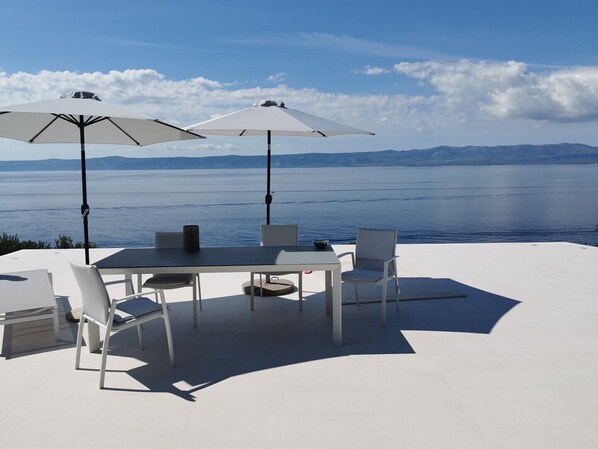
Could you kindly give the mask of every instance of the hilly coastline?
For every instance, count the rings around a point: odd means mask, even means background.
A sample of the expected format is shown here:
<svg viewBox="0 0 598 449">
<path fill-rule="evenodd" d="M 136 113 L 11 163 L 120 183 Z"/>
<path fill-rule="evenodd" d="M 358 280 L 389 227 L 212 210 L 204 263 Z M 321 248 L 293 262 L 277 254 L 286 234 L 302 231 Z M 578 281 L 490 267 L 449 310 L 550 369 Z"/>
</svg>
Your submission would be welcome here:
<svg viewBox="0 0 598 449">
<path fill-rule="evenodd" d="M 312 153 L 277 155 L 272 155 L 272 166 L 282 168 L 354 167 L 395 166 L 450 166 L 479 165 L 524 165 L 547 164 L 598 164 L 598 147 L 581 144 L 562 143 L 546 145 L 480 146 L 453 147 L 441 146 L 427 149 L 398 151 L 394 150 L 342 153 Z M 87 170 L 156 170 L 179 169 L 227 169 L 260 168 L 265 166 L 265 156 L 247 156 L 229 155 L 228 156 L 186 157 L 132 158 L 116 156 L 87 159 Z M 77 170 L 81 167 L 79 159 L 46 159 L 31 161 L 0 161 L 0 171 L 48 171 Z"/>
</svg>

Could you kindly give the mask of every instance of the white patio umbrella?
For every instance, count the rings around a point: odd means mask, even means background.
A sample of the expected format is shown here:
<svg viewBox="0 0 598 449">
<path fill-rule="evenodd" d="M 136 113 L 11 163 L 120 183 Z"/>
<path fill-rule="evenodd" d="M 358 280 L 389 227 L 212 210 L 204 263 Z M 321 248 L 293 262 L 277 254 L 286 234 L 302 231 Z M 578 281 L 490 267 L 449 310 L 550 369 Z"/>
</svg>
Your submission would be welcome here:
<svg viewBox="0 0 598 449">
<path fill-rule="evenodd" d="M 88 92 L 75 92 L 63 95 L 60 99 L 4 107 L 0 107 L 0 136 L 30 143 L 79 143 L 81 148 L 82 202 L 81 211 L 83 218 L 85 254 L 86 264 L 89 264 L 89 247 L 88 224 L 89 206 L 87 202 L 87 194 L 85 152 L 85 143 L 129 145 L 141 146 L 170 141 L 203 138 L 199 135 L 155 119 L 101 101 L 95 94 Z"/>
<path fill-rule="evenodd" d="M 272 201 L 271 188 L 271 136 L 325 137 L 352 134 L 362 134 L 373 135 L 373 133 L 345 125 L 313 115 L 297 110 L 285 107 L 284 103 L 270 100 L 258 102 L 254 107 L 242 110 L 223 116 L 185 127 L 186 130 L 197 133 L 230 136 L 267 136 L 267 193 L 265 197 L 267 224 L 270 224 L 270 205 Z"/>
</svg>

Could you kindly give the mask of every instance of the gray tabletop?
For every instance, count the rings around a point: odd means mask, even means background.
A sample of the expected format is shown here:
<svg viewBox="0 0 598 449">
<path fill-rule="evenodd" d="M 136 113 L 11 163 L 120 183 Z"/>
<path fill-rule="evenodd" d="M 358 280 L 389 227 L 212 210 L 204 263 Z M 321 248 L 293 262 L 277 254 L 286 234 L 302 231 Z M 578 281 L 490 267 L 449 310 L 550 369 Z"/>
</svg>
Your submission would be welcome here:
<svg viewBox="0 0 598 449">
<path fill-rule="evenodd" d="M 275 266 L 281 269 L 288 266 L 313 266 L 322 269 L 331 269 L 340 264 L 339 259 L 330 247 L 320 250 L 312 246 L 291 246 L 277 247 L 202 247 L 199 252 L 187 253 L 181 249 L 163 248 L 141 248 L 125 249 L 94 263 L 101 270 L 106 270 L 119 268 L 130 269 L 139 269 L 160 267 L 165 268 L 179 268 L 236 267 Z"/>
</svg>

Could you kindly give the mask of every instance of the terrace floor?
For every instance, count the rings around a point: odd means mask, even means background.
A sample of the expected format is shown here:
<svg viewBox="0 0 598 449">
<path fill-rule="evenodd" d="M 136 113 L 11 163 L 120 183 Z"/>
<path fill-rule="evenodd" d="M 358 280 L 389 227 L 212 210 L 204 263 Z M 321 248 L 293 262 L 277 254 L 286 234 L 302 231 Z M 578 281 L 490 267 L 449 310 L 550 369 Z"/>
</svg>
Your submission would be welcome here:
<svg viewBox="0 0 598 449">
<path fill-rule="evenodd" d="M 105 391 L 98 389 L 100 354 L 82 350 L 82 370 L 74 371 L 76 325 L 64 321 L 64 311 L 81 306 L 80 294 L 67 260 L 83 260 L 82 250 L 25 250 L 0 257 L 0 273 L 42 268 L 50 270 L 61 311 L 60 341 L 54 342 L 51 321 L 0 327 L 0 448 L 103 448 L 116 445 L 128 448 L 260 448 L 343 448 L 477 448 L 598 448 L 598 248 L 568 243 L 430 244 L 398 245 L 402 298 L 399 313 L 389 302 L 386 328 L 379 325 L 380 303 L 343 306 L 343 346 L 332 345 L 332 322 L 324 313 L 323 272 L 304 275 L 304 311 L 299 313 L 296 293 L 282 297 L 256 298 L 256 311 L 249 311 L 249 299 L 240 289 L 248 275 L 201 275 L 204 302 L 197 330 L 192 327 L 190 289 L 168 291 L 177 366 L 170 368 L 162 323 L 158 321 L 145 325 L 145 350 L 139 349 L 135 330 L 118 333 L 111 340 Z M 117 249 L 93 249 L 92 262 L 113 253 Z M 343 289 L 343 301 L 352 302 L 352 287 Z M 350 245 L 333 247 L 339 253 L 351 249 Z M 375 296 L 376 290 L 366 292 L 366 298 Z"/>
</svg>

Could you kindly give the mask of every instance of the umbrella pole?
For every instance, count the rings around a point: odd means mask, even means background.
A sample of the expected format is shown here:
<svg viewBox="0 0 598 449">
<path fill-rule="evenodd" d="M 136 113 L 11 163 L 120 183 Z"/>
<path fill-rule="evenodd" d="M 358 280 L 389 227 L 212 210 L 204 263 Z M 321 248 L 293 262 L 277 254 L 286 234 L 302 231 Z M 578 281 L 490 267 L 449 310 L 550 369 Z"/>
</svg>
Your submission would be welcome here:
<svg viewBox="0 0 598 449">
<path fill-rule="evenodd" d="M 269 225 L 270 223 L 270 206 L 272 201 L 271 188 L 271 178 L 270 180 L 271 174 L 271 130 L 268 130 L 267 133 L 267 193 L 265 199 L 267 220 L 266 224 Z"/>
<path fill-rule="evenodd" d="M 80 131 L 81 153 L 81 162 L 82 184 L 82 198 L 81 213 L 83 217 L 84 239 L 85 261 L 86 265 L 89 265 L 89 248 L 88 225 L 89 206 L 87 202 L 86 168 L 85 151 L 85 137 L 83 116 L 80 116 L 79 127 Z"/>
</svg>

